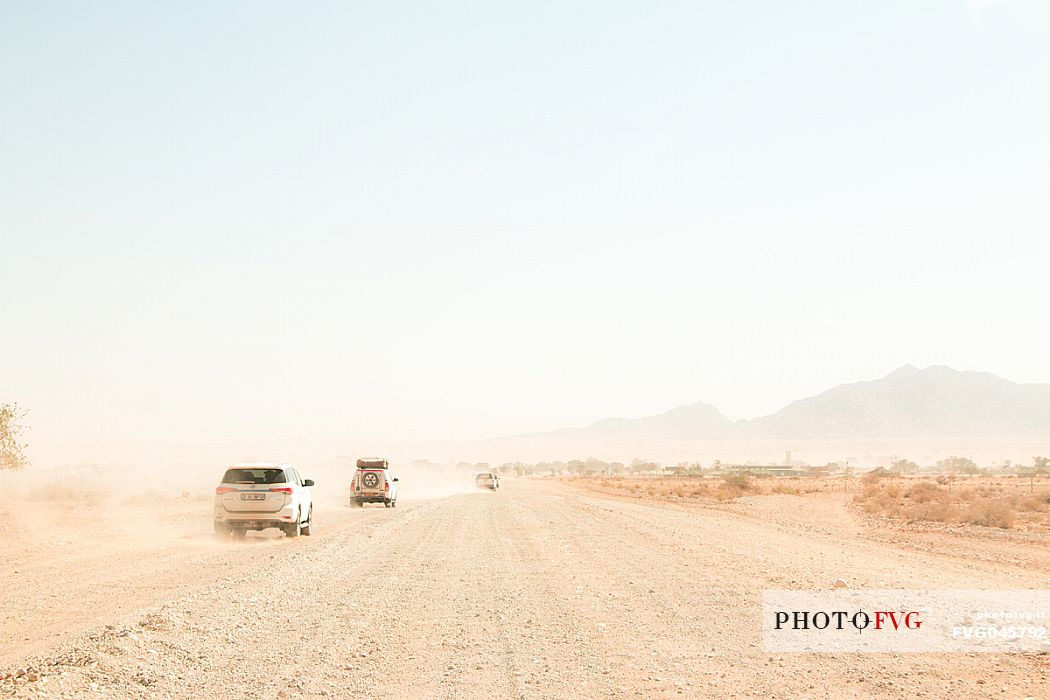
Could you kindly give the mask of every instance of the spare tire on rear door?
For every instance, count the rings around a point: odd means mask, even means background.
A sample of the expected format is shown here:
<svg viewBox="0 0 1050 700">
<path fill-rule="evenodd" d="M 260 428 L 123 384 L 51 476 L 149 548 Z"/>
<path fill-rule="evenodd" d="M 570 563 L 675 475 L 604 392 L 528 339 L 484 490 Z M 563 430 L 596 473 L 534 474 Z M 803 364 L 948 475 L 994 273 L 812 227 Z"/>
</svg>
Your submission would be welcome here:
<svg viewBox="0 0 1050 700">
<path fill-rule="evenodd" d="M 371 472 L 367 472 L 362 475 L 362 485 L 366 488 L 373 489 L 378 487 L 380 478 L 378 473 Z"/>
</svg>

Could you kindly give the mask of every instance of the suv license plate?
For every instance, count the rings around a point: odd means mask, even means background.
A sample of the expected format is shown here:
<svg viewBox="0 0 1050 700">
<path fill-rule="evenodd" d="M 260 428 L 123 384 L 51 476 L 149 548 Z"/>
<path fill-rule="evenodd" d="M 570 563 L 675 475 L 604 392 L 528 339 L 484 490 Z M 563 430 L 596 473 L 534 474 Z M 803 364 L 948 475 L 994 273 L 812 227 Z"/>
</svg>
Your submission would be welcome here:
<svg viewBox="0 0 1050 700">
<path fill-rule="evenodd" d="M 241 499 L 247 501 L 261 501 L 266 499 L 266 495 L 261 493 L 248 493 L 244 494 L 241 494 Z"/>
</svg>

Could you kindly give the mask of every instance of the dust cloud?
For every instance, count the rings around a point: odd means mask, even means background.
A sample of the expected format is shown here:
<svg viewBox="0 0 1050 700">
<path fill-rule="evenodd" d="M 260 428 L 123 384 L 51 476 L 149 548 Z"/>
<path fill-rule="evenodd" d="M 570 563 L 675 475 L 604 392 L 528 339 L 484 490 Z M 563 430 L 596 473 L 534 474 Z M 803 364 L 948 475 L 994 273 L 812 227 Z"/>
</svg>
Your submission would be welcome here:
<svg viewBox="0 0 1050 700">
<path fill-rule="evenodd" d="M 229 546 L 213 538 L 212 521 L 214 490 L 227 466 L 240 461 L 285 461 L 296 466 L 302 476 L 316 481 L 311 489 L 318 516 L 322 519 L 336 511 L 349 510 L 348 495 L 357 457 L 344 456 L 322 461 L 302 462 L 282 458 L 175 462 L 164 460 L 135 464 L 87 464 L 79 466 L 0 473 L 0 485 L 7 497 L 0 509 L 0 554 L 7 562 L 44 553 L 85 552 L 97 546 L 101 555 L 109 545 L 120 548 L 179 546 Z M 399 504 L 476 492 L 473 486 L 474 466 L 462 463 L 433 463 L 420 460 L 400 462 L 391 459 L 390 475 L 399 478 Z"/>
</svg>

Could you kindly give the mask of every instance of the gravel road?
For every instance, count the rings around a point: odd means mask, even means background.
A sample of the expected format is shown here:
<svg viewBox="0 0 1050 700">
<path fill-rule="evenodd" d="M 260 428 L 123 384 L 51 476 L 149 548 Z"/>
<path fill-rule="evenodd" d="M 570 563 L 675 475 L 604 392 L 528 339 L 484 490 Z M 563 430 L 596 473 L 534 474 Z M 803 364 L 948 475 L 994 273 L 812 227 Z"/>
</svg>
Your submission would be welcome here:
<svg viewBox="0 0 1050 700">
<path fill-rule="evenodd" d="M 805 501 L 787 499 L 780 517 L 625 499 L 580 491 L 558 482 L 507 480 L 499 492 L 476 492 L 399 504 L 398 509 L 332 507 L 318 513 L 315 537 L 223 543 L 208 537 L 210 503 L 202 500 L 156 510 L 160 530 L 139 528 L 75 541 L 21 542 L 8 522 L 0 578 L 0 693 L 18 697 L 179 698 L 308 698 L 827 697 L 1050 698 L 1050 655 L 852 655 L 768 654 L 761 649 L 760 605 L 763 588 L 831 588 L 838 578 L 857 588 L 1046 588 L 1048 573 L 1029 566 L 1008 566 L 932 551 L 916 551 L 866 536 L 837 500 L 826 500 L 796 519 L 789 515 Z"/>
</svg>

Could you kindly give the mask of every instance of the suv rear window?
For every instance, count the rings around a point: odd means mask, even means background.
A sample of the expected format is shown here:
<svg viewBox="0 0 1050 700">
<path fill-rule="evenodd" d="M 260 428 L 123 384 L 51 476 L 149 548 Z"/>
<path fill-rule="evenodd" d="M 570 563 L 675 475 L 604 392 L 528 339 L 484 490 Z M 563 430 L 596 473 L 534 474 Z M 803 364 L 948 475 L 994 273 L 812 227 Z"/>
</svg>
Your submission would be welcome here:
<svg viewBox="0 0 1050 700">
<path fill-rule="evenodd" d="M 255 469 L 233 468 L 227 470 L 221 483 L 260 484 L 286 483 L 285 470 L 277 468 L 265 468 Z"/>
</svg>

